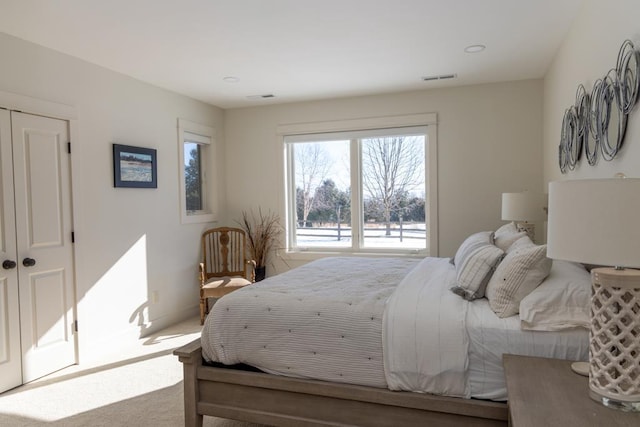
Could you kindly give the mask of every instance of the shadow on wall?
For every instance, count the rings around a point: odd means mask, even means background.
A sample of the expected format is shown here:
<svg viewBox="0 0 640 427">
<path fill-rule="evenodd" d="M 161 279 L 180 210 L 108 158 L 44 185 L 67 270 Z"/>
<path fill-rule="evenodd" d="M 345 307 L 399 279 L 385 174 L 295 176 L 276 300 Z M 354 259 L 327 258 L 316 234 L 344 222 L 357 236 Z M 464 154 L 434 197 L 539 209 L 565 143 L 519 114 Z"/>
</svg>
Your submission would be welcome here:
<svg viewBox="0 0 640 427">
<path fill-rule="evenodd" d="M 149 308 L 151 304 L 148 298 L 146 301 L 136 308 L 132 314 L 129 319 L 129 323 L 135 323 L 140 330 L 139 336 L 142 337 L 146 336 L 147 333 L 150 328 L 150 323 L 148 313 Z"/>
<path fill-rule="evenodd" d="M 145 233 L 132 243 L 117 260 L 113 261 L 104 274 L 88 289 L 84 295 L 80 294 L 78 300 L 79 321 L 83 324 L 90 323 L 89 331 L 91 335 L 107 337 L 111 334 L 131 328 L 131 324 L 136 322 L 136 326 L 140 329 L 140 334 L 144 334 L 150 326 L 150 311 L 153 305 L 149 299 L 147 237 Z M 90 312 L 84 307 L 90 307 Z"/>
</svg>

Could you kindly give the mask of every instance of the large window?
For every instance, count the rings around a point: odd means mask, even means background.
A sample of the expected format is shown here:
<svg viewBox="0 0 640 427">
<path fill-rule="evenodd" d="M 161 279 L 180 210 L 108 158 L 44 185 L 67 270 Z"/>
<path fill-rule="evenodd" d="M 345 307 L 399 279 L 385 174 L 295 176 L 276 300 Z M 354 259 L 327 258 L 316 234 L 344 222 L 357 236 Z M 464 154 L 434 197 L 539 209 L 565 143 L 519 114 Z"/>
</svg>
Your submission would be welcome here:
<svg viewBox="0 0 640 427">
<path fill-rule="evenodd" d="M 207 222 L 215 220 L 215 195 L 207 179 L 207 166 L 213 156 L 213 140 L 214 130 L 209 127 L 179 119 L 180 168 L 181 210 L 182 223 Z"/>
<path fill-rule="evenodd" d="M 284 135 L 287 163 L 287 230 L 289 251 L 374 252 L 435 254 L 433 244 L 435 218 L 431 218 L 434 206 L 435 175 L 429 170 L 435 167 L 435 157 L 430 147 L 432 134 L 426 125 L 367 130 Z"/>
</svg>

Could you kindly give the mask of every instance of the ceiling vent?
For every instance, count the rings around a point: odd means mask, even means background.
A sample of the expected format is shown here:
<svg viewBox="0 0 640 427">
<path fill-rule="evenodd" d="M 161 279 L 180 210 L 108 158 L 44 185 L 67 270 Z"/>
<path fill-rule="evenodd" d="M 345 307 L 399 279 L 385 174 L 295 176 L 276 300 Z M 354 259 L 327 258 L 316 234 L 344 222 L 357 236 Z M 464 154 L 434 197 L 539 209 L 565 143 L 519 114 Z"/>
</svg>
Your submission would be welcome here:
<svg viewBox="0 0 640 427">
<path fill-rule="evenodd" d="M 272 94 L 263 94 L 261 95 L 255 95 L 247 96 L 247 99 L 252 99 L 250 100 L 259 99 L 264 99 L 273 98 L 276 96 Z"/>
<path fill-rule="evenodd" d="M 453 73 L 455 74 L 448 74 L 432 76 L 428 76 L 422 77 L 423 82 L 424 81 L 432 81 L 441 80 L 452 79 L 457 77 L 457 74 Z"/>
</svg>

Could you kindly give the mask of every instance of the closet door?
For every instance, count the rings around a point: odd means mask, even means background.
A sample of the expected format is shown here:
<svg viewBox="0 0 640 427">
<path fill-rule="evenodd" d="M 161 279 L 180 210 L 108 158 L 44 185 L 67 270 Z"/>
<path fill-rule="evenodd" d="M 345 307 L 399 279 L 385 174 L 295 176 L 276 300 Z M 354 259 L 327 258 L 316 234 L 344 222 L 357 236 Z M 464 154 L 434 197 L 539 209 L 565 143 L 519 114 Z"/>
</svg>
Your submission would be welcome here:
<svg viewBox="0 0 640 427">
<path fill-rule="evenodd" d="M 6 110 L 0 109 L 0 242 L 0 287 L 0 392 L 4 391 L 22 384 L 22 369 L 21 358 L 17 263 L 13 190 L 13 176 L 10 113 Z"/>
<path fill-rule="evenodd" d="M 68 138 L 68 125 L 66 121 L 20 113 L 12 112 L 12 134 L 17 252 L 23 375 L 23 381 L 27 382 L 75 363 L 74 314 L 74 290 L 73 249 L 71 240 L 72 222 L 71 212 L 70 157 L 67 150 Z"/>
</svg>

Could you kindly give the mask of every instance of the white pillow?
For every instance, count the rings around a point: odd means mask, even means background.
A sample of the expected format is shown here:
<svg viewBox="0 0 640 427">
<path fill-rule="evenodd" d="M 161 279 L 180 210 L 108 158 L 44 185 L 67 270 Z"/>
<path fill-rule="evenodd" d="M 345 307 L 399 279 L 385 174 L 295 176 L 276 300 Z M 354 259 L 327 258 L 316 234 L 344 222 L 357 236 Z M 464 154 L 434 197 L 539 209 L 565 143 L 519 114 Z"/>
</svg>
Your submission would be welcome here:
<svg viewBox="0 0 640 427">
<path fill-rule="evenodd" d="M 497 267 L 487 286 L 486 293 L 491 309 L 501 318 L 512 316 L 518 313 L 521 300 L 536 288 L 549 274 L 552 262 L 546 255 L 546 245 L 535 245 L 528 236 L 523 236 L 510 246 L 504 259 Z"/>
<path fill-rule="evenodd" d="M 499 262 L 503 259 L 504 252 L 493 244 L 493 232 L 480 232 L 469 236 L 462 244 L 459 248 L 454 258 L 455 262 L 457 284 L 450 290 L 468 300 L 473 300 L 484 296 L 487 284 Z"/>
<path fill-rule="evenodd" d="M 520 302 L 520 310 L 521 328 L 525 330 L 548 331 L 555 331 L 580 327 L 590 328 L 591 276 L 581 264 L 564 261 L 554 260 L 549 276 L 533 291 Z"/>
<path fill-rule="evenodd" d="M 496 230 L 495 235 L 495 245 L 506 252 L 513 243 L 521 238 L 527 234 L 523 231 L 518 231 L 516 226 L 514 222 L 510 222 L 502 226 Z"/>
<path fill-rule="evenodd" d="M 469 251 L 473 250 L 473 247 L 480 244 L 486 244 L 484 243 L 494 244 L 494 232 L 488 231 L 484 231 L 475 233 L 467 237 L 459 247 L 455 255 L 454 260 L 454 265 L 459 263 L 460 259 L 461 259 L 467 256 Z"/>
</svg>

